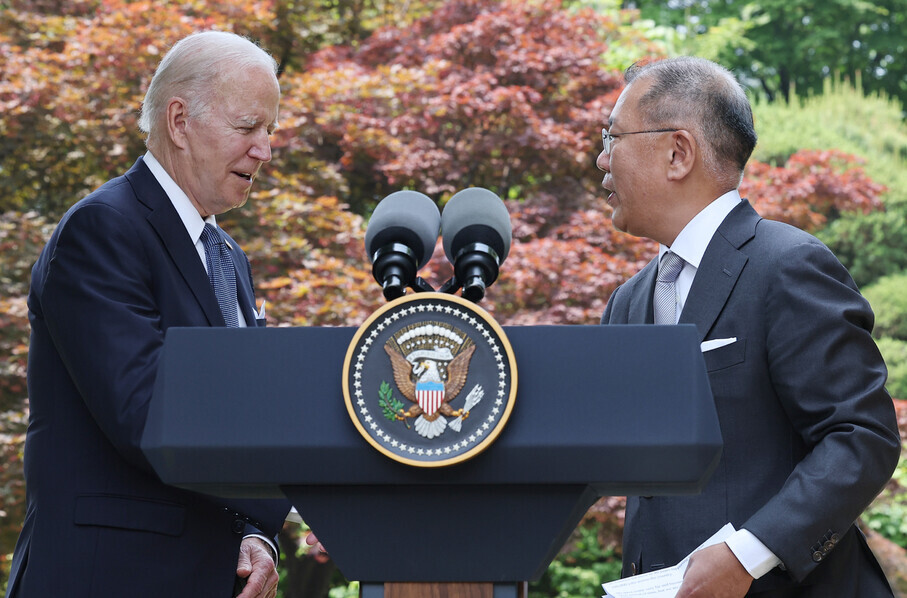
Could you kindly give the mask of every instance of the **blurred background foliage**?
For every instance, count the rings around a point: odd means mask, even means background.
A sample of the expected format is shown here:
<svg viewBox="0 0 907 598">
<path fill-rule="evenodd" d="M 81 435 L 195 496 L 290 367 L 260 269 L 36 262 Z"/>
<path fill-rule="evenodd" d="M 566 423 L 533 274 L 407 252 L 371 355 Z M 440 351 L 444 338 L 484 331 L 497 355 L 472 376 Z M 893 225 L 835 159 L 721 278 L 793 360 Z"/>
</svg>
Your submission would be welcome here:
<svg viewBox="0 0 907 598">
<path fill-rule="evenodd" d="M 795 90 L 802 95 L 821 94 L 828 77 L 837 72 L 861 77 L 868 92 L 883 92 L 905 104 L 907 99 L 907 50 L 903 35 L 907 21 L 907 2 L 903 0 L 836 0 L 825 2 L 805 0 L 636 0 L 622 3 L 625 7 L 639 8 L 643 17 L 671 29 L 675 36 L 668 38 L 674 52 L 696 54 L 716 61 L 737 72 L 743 81 L 772 101 L 781 98 L 788 99 Z"/>
<path fill-rule="evenodd" d="M 759 143 L 740 189 L 764 216 L 793 223 L 819 235 L 848 266 L 876 311 L 878 344 L 889 365 L 891 394 L 907 398 L 907 223 L 907 129 L 903 121 L 907 84 L 902 29 L 907 0 L 838 0 L 834 2 L 701 0 L 627 1 L 607 0 L 341 0 L 161 3 L 120 0 L 0 0 L 0 329 L 0 579 L 3 583 L 24 510 L 21 452 L 28 411 L 25 371 L 28 342 L 26 297 L 31 266 L 62 212 L 105 180 L 125 171 L 145 149 L 135 121 L 150 75 L 170 44 L 194 30 L 217 28 L 250 36 L 278 58 L 283 95 L 273 154 L 248 205 L 220 219 L 251 257 L 260 296 L 267 298 L 270 326 L 358 325 L 384 301 L 363 253 L 364 232 L 371 210 L 382 197 L 401 188 L 417 189 L 442 204 L 466 186 L 485 186 L 505 198 L 514 226 L 514 248 L 483 305 L 505 324 L 596 324 L 612 290 L 652 258 L 654 245 L 613 231 L 594 161 L 600 147 L 600 132 L 622 87 L 622 71 L 633 62 L 693 52 L 731 67 L 752 93 Z M 614 496 L 597 502 L 543 578 L 529 586 L 533 598 L 586 596 L 619 571 L 623 499 Z M 304 529 L 289 525 L 282 533 L 281 596 L 358 595 L 326 555 L 304 549 Z M 901 546 L 907 545 L 904 463 L 887 490 L 864 517 L 865 526 Z M 420 275 L 437 285 L 452 274 L 441 249 Z"/>
</svg>

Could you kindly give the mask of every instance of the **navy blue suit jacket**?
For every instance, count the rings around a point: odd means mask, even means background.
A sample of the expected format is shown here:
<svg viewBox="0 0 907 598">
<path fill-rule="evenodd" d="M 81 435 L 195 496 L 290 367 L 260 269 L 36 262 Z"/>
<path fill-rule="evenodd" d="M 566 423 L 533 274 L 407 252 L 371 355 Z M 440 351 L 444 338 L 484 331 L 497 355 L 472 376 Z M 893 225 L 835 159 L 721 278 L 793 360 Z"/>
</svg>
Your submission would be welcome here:
<svg viewBox="0 0 907 598">
<path fill-rule="evenodd" d="M 31 329 L 28 369 L 30 416 L 24 457 L 27 498 L 26 520 L 15 550 L 8 590 L 8 596 L 44 598 L 51 596 L 90 597 L 230 596 L 233 587 L 238 553 L 243 534 L 259 531 L 273 538 L 290 507 L 286 501 L 235 501 L 231 504 L 163 484 L 153 472 L 139 447 L 166 330 L 171 327 L 226 325 L 201 260 L 175 209 L 141 158 L 125 175 L 111 180 L 67 211 L 33 268 L 28 304 Z M 250 265 L 236 243 L 228 239 L 233 249 L 239 300 L 247 323 L 256 325 Z"/>
<path fill-rule="evenodd" d="M 624 536 L 624 575 L 674 565 L 727 522 L 751 531 L 784 563 L 754 583 L 749 594 L 798 597 L 827 596 L 844 597 L 891 596 L 890 589 L 854 521 L 890 478 L 899 458 L 900 444 L 892 401 L 884 388 L 887 371 L 871 336 L 873 313 L 839 260 L 814 237 L 791 226 L 762 219 L 745 200 L 728 215 L 711 240 L 701 262 L 679 320 L 697 325 L 701 340 L 737 338 L 735 342 L 704 354 L 725 447 L 718 467 L 701 495 L 676 497 L 628 497 Z M 653 323 L 652 301 L 657 265 L 655 260 L 613 293 L 602 319 L 604 324 Z"/>
</svg>

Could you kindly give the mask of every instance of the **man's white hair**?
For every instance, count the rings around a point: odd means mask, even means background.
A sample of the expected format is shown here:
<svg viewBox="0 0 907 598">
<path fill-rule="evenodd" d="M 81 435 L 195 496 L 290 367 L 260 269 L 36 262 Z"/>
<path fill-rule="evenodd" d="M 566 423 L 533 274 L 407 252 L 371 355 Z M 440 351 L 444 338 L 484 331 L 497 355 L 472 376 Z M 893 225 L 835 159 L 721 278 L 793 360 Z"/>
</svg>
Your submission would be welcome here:
<svg viewBox="0 0 907 598">
<path fill-rule="evenodd" d="M 190 116 L 196 117 L 205 115 L 209 110 L 219 83 L 228 75 L 258 65 L 276 74 L 278 66 L 275 60 L 257 45 L 246 38 L 232 33 L 219 31 L 206 31 L 187 36 L 174 45 L 159 64 L 149 86 L 143 102 L 138 126 L 151 140 L 153 136 L 170 97 L 178 96 L 187 101 Z"/>
</svg>

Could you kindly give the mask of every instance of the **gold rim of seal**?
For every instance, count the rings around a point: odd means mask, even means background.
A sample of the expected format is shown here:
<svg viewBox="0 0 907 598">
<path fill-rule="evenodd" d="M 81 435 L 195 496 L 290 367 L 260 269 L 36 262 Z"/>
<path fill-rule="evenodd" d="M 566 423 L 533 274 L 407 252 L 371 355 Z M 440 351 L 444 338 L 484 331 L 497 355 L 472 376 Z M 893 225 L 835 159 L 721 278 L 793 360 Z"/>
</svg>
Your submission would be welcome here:
<svg viewBox="0 0 907 598">
<path fill-rule="evenodd" d="M 448 466 L 468 460 L 483 452 L 496 440 L 508 421 L 514 405 L 517 388 L 517 374 L 516 363 L 512 347 L 503 329 L 486 310 L 475 304 L 456 295 L 434 292 L 424 292 L 405 295 L 387 303 L 371 314 L 356 332 L 349 346 L 344 360 L 342 385 L 344 400 L 351 420 L 359 432 L 373 447 L 386 456 L 398 462 L 417 467 L 430 468 Z M 388 312 L 406 303 L 431 299 L 450 302 L 461 305 L 481 318 L 498 336 L 505 352 L 510 372 L 510 389 L 504 412 L 488 436 L 468 450 L 452 458 L 435 461 L 424 461 L 408 458 L 390 451 L 371 436 L 359 420 L 353 403 L 349 385 L 350 365 L 361 338 L 374 322 Z"/>
</svg>

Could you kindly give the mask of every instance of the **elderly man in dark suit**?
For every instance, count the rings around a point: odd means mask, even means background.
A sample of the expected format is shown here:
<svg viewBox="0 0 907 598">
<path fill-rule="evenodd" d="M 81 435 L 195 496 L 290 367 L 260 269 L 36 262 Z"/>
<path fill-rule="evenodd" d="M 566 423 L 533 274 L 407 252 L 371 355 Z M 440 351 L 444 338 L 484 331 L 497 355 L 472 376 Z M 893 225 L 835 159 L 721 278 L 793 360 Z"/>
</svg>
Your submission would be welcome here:
<svg viewBox="0 0 907 598">
<path fill-rule="evenodd" d="M 25 447 L 27 515 L 14 555 L 7 595 L 20 598 L 75 597 L 226 597 L 242 589 L 241 597 L 274 597 L 277 583 L 275 537 L 290 507 L 285 501 L 219 501 L 162 484 L 153 472 L 139 447 L 166 330 L 178 326 L 262 326 L 255 311 L 250 266 L 240 247 L 217 227 L 215 216 L 244 203 L 261 165 L 271 159 L 269 136 L 276 125 L 280 95 L 274 59 L 247 39 L 224 32 L 203 32 L 178 42 L 160 63 L 146 95 L 140 125 L 147 134 L 148 152 L 123 176 L 111 180 L 68 210 L 34 266 L 28 303 L 31 329 L 28 369 L 30 418 Z M 243 366 L 226 362 L 225 369 Z"/>
<path fill-rule="evenodd" d="M 660 256 L 613 293 L 602 319 L 604 324 L 689 323 L 697 326 L 724 441 L 724 451 L 715 473 L 701 495 L 682 497 L 628 497 L 624 542 L 624 576 L 673 565 L 729 521 L 737 530 L 727 541 L 699 551 L 692 558 L 678 597 L 891 597 L 891 589 L 854 521 L 887 482 L 898 461 L 900 444 L 892 402 L 884 387 L 887 371 L 871 336 L 874 314 L 837 258 L 816 238 L 791 226 L 762 219 L 736 191 L 756 140 L 751 109 L 745 94 L 727 70 L 706 60 L 684 57 L 628 69 L 626 86 L 612 112 L 598 161 L 616 229 L 660 242 Z"/>
</svg>

